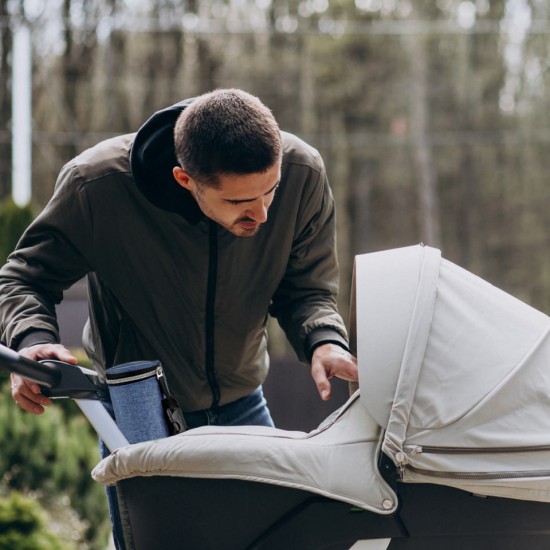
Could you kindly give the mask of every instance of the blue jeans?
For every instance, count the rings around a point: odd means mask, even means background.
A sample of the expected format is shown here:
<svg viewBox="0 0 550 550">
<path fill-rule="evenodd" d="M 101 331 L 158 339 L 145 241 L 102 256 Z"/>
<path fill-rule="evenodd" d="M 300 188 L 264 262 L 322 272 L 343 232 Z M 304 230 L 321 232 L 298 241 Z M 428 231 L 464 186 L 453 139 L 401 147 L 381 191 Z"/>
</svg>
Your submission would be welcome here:
<svg viewBox="0 0 550 550">
<path fill-rule="evenodd" d="M 189 429 L 208 425 L 229 426 L 249 425 L 274 426 L 261 386 L 247 396 L 217 408 L 188 413 L 184 413 L 185 420 Z M 107 496 L 115 546 L 119 550 L 126 549 L 117 497 L 116 486 L 106 488 Z M 111 453 L 100 439 L 100 451 L 103 459 Z M 103 403 L 108 412 L 113 416 L 112 403 L 103 401 Z"/>
<path fill-rule="evenodd" d="M 214 410 L 210 409 L 184 414 L 187 425 L 189 429 L 196 428 L 207 425 L 231 426 L 254 425 L 268 426 L 272 427 L 274 426 L 261 386 L 259 388 L 247 396 L 225 405 L 223 405 Z"/>
</svg>

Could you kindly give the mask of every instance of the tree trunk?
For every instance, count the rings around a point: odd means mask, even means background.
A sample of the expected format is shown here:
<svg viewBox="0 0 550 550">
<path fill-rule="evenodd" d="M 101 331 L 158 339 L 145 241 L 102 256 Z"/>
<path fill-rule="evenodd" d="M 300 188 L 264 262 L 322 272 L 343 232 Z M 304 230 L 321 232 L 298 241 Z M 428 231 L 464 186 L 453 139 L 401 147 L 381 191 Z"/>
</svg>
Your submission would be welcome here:
<svg viewBox="0 0 550 550">
<path fill-rule="evenodd" d="M 417 35 L 405 36 L 405 48 L 409 60 L 410 74 L 410 87 L 409 102 L 412 142 L 411 146 L 417 184 L 419 234 L 421 241 L 428 245 L 437 247 L 441 246 L 438 197 L 436 172 L 432 148 L 429 135 L 430 131 L 429 123 L 428 88 L 429 73 L 428 68 L 428 54 L 425 38 Z"/>
<path fill-rule="evenodd" d="M 343 318 L 348 319 L 350 297 L 351 277 L 353 262 L 353 255 L 351 249 L 351 234 L 352 228 L 350 210 L 349 212 L 350 183 L 351 177 L 350 170 L 349 147 L 347 141 L 347 130 L 341 112 L 334 111 L 329 114 L 330 134 L 336 138 L 337 145 L 332 148 L 330 159 L 326 159 L 330 166 L 330 174 L 334 184 L 331 185 L 338 214 L 337 217 L 338 255 L 341 275 L 339 301 L 339 308 Z"/>
<path fill-rule="evenodd" d="M 459 259 L 462 266 L 466 267 L 470 266 L 472 259 L 472 237 L 475 233 L 474 222 L 474 207 L 476 203 L 475 188 L 475 179 L 472 155 L 470 145 L 464 144 L 461 148 L 462 160 L 460 174 L 461 192 L 456 210 L 457 214 L 456 225 L 458 236 L 458 245 L 460 253 Z M 458 102 L 463 121 L 463 129 L 473 130 L 473 125 L 471 119 L 471 114 L 474 107 L 471 103 L 469 91 L 471 87 L 470 82 L 471 77 L 470 70 L 470 36 L 466 33 L 458 39 L 458 78 L 457 82 Z M 449 209 L 454 207 L 450 204 Z"/>
</svg>

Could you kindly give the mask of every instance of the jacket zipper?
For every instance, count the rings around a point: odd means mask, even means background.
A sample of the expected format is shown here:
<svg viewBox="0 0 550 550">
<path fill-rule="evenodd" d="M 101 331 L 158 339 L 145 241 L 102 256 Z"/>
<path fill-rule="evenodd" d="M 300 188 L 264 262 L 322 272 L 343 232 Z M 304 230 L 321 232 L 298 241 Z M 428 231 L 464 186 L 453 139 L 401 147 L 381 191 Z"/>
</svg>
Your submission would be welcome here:
<svg viewBox="0 0 550 550">
<path fill-rule="evenodd" d="M 220 390 L 216 379 L 214 346 L 215 342 L 214 336 L 215 328 L 215 309 L 217 278 L 218 245 L 217 234 L 217 225 L 213 220 L 209 220 L 209 261 L 207 285 L 206 310 L 205 323 L 205 366 L 207 378 L 213 398 L 211 407 L 214 409 L 218 406 L 220 399 Z"/>
<path fill-rule="evenodd" d="M 480 480 L 513 479 L 541 477 L 546 477 L 550 476 L 550 469 L 544 470 L 520 471 L 476 472 L 446 472 L 415 467 L 409 464 L 404 453 L 400 452 L 396 456 L 401 477 L 403 477 L 405 469 L 415 473 L 437 478 L 459 479 L 466 480 Z M 413 455 L 424 453 L 433 454 L 455 454 L 459 455 L 470 454 L 482 454 L 515 453 L 537 451 L 550 451 L 550 445 L 527 446 L 521 447 L 496 447 L 486 448 L 452 447 L 418 446 L 408 446 L 405 449 L 408 454 Z"/>
</svg>

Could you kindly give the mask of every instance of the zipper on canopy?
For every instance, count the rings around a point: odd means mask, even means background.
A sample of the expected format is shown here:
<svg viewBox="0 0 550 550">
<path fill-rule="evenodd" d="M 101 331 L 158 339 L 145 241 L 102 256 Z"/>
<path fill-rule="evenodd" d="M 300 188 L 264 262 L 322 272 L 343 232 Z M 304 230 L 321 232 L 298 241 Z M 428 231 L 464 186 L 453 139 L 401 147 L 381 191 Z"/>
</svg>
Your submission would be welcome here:
<svg viewBox="0 0 550 550">
<path fill-rule="evenodd" d="M 508 479 L 534 478 L 541 477 L 550 477 L 550 470 L 516 471 L 482 472 L 453 472 L 433 471 L 408 465 L 401 471 L 401 473 L 405 469 L 415 473 L 437 478 L 459 479 L 466 480 L 485 480 Z"/>
<path fill-rule="evenodd" d="M 550 451 L 550 444 L 546 445 L 525 446 L 513 447 L 463 447 L 441 446 L 437 446 L 415 445 L 405 446 L 405 452 L 412 455 L 421 454 L 477 454 L 481 453 L 488 454 L 501 454 L 540 451 Z"/>
<path fill-rule="evenodd" d="M 405 452 L 401 452 L 397 453 L 396 458 L 400 474 L 402 478 L 406 470 L 431 477 L 452 479 L 475 480 L 516 479 L 525 478 L 550 477 L 550 469 L 541 470 L 519 471 L 475 472 L 447 472 L 420 468 L 409 464 L 406 455 L 414 456 L 420 454 L 453 454 L 457 455 L 472 454 L 506 454 L 526 452 L 546 451 L 550 451 L 550 445 L 525 446 L 517 447 L 491 447 L 487 448 L 430 446 L 411 445 L 404 448 Z"/>
</svg>

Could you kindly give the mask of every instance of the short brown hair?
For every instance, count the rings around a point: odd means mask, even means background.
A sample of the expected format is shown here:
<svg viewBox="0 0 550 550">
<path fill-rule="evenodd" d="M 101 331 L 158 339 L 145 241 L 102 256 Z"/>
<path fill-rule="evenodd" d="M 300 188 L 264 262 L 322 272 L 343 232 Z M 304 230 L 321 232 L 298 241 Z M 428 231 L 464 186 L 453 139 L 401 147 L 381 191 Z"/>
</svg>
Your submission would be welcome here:
<svg viewBox="0 0 550 550">
<path fill-rule="evenodd" d="M 279 127 L 272 113 L 257 97 L 238 89 L 219 89 L 200 96 L 179 115 L 174 131 L 175 152 L 178 162 L 197 182 L 212 186 L 217 184 L 217 177 L 222 174 L 248 174 L 266 171 L 281 159 L 281 139 Z"/>
</svg>

